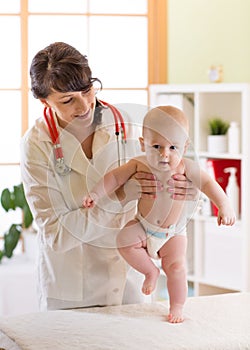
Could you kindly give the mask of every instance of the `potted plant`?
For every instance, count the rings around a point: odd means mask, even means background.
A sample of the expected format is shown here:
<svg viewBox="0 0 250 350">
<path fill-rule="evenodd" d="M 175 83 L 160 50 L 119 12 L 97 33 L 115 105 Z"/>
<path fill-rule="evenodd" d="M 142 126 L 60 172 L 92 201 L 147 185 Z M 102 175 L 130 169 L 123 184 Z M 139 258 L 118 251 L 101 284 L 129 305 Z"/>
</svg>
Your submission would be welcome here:
<svg viewBox="0 0 250 350">
<path fill-rule="evenodd" d="M 24 230 L 30 227 L 33 221 L 33 217 L 25 197 L 24 191 L 22 183 L 13 187 L 12 192 L 7 188 L 4 189 L 1 194 L 1 204 L 4 210 L 7 212 L 10 210 L 15 210 L 19 207 L 22 211 L 22 223 L 13 223 L 8 230 L 4 234 L 4 241 L 3 248 L 0 252 L 0 263 L 4 256 L 8 258 L 12 258 L 13 252 L 16 247 L 21 235 Z"/>
<path fill-rule="evenodd" d="M 209 127 L 208 144 L 207 142 L 208 151 L 211 152 L 218 153 L 222 153 L 227 152 L 227 137 L 226 135 L 229 128 L 230 124 L 229 122 L 219 117 L 215 117 L 210 119 L 209 119 L 208 123 Z"/>
</svg>

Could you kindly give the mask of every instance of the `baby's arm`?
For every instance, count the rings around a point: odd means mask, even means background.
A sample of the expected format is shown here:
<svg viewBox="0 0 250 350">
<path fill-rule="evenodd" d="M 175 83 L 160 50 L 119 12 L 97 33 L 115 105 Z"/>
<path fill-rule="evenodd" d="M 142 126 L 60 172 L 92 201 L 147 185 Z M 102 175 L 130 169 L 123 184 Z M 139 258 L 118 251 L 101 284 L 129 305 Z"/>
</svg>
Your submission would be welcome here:
<svg viewBox="0 0 250 350">
<path fill-rule="evenodd" d="M 234 224 L 236 219 L 235 214 L 228 197 L 227 196 L 224 191 L 218 183 L 210 177 L 208 175 L 206 172 L 202 171 L 201 173 L 202 181 L 202 189 L 201 187 L 202 192 L 206 194 L 215 205 L 217 206 L 218 210 L 218 214 L 217 219 L 218 225 L 232 225 Z"/>
<path fill-rule="evenodd" d="M 191 179 L 194 183 L 202 192 L 206 194 L 209 199 L 217 206 L 218 210 L 218 215 L 217 219 L 218 225 L 230 225 L 230 226 L 234 224 L 236 219 L 234 211 L 228 198 L 221 186 L 213 179 L 201 168 L 197 172 L 197 164 L 191 160 L 187 160 L 187 168 L 187 177 Z M 195 170 L 190 168 L 192 162 Z"/>
<path fill-rule="evenodd" d="M 127 163 L 106 173 L 104 176 L 92 189 L 83 199 L 83 207 L 89 208 L 94 207 L 99 198 L 101 198 L 104 196 L 113 192 L 125 183 L 130 177 L 136 173 L 137 169 L 137 162 L 134 158 Z"/>
</svg>

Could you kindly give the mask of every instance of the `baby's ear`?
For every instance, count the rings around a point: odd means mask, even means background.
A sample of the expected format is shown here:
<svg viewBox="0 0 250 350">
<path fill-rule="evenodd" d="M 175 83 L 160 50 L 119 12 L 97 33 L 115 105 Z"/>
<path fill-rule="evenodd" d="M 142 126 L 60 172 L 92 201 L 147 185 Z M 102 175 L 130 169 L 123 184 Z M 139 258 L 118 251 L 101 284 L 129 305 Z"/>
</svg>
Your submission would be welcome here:
<svg viewBox="0 0 250 350">
<path fill-rule="evenodd" d="M 145 152 L 145 148 L 144 141 L 143 137 L 139 137 L 140 147 L 141 145 L 141 151 L 144 152 Z"/>
<path fill-rule="evenodd" d="M 184 152 L 185 154 L 191 142 L 189 138 L 186 140 L 186 142 L 184 148 Z"/>
</svg>

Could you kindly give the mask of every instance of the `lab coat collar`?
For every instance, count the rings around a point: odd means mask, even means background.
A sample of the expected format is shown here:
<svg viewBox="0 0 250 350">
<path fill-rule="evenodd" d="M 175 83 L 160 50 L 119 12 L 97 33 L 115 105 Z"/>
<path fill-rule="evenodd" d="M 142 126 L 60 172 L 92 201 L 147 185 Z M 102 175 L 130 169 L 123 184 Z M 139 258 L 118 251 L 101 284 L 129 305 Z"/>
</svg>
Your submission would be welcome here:
<svg viewBox="0 0 250 350">
<path fill-rule="evenodd" d="M 68 165 L 74 170 L 86 176 L 87 169 L 91 162 L 86 156 L 83 151 L 80 142 L 71 134 L 63 129 L 61 131 L 61 143 L 63 151 L 65 162 Z M 109 142 L 110 136 L 106 129 L 97 129 L 94 136 L 92 148 L 93 156 L 94 159 L 96 153 L 101 149 Z"/>
<path fill-rule="evenodd" d="M 55 118 L 55 122 L 60 134 L 60 142 L 63 150 L 63 154 L 65 162 L 71 169 L 82 174 L 86 175 L 87 168 L 89 164 L 89 161 L 82 149 L 80 142 L 70 133 L 66 130 L 60 127 L 58 123 L 57 118 Z M 111 128 L 100 125 L 96 129 L 93 141 L 92 149 L 93 153 L 93 158 L 95 158 L 95 154 L 100 150 L 110 141 L 111 135 Z M 52 143 L 47 126 L 43 118 L 41 118 L 36 121 L 38 132 L 38 137 L 39 141 L 43 142 L 50 143 L 52 148 Z"/>
</svg>

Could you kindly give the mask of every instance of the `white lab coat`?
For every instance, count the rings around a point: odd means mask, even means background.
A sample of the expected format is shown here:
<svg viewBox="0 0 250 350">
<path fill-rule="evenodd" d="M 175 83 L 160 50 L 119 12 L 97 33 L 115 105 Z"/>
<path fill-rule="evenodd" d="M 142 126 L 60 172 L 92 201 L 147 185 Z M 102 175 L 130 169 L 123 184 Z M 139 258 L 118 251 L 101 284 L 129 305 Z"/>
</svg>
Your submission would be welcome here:
<svg viewBox="0 0 250 350">
<path fill-rule="evenodd" d="M 38 290 L 41 311 L 52 308 L 77 307 L 84 307 L 96 305 L 115 305 L 124 302 L 131 303 L 140 301 L 141 278 L 131 270 L 121 257 L 115 247 L 115 238 L 118 231 L 128 219 L 133 216 L 135 206 L 130 204 L 123 209 L 115 197 L 111 200 L 104 198 L 97 207 L 90 209 L 85 209 L 81 207 L 84 194 L 109 168 L 117 165 L 117 147 L 114 135 L 114 125 L 113 121 L 106 111 L 103 116 L 103 125 L 96 131 L 93 142 L 93 155 L 92 164 L 86 157 L 78 140 L 71 134 L 64 129 L 60 129 L 60 139 L 66 164 L 72 168 L 71 172 L 65 176 L 58 175 L 55 170 L 52 142 L 46 125 L 43 119 L 38 119 L 33 127 L 24 136 L 21 143 L 21 170 L 25 193 L 38 229 L 39 254 L 38 259 Z M 134 145 L 138 143 L 137 138 L 132 137 L 131 146 L 127 156 L 134 156 Z M 127 295 L 123 294 L 127 289 Z"/>
</svg>

